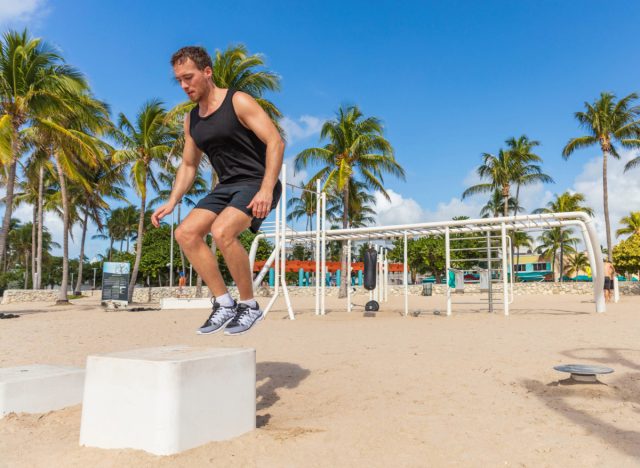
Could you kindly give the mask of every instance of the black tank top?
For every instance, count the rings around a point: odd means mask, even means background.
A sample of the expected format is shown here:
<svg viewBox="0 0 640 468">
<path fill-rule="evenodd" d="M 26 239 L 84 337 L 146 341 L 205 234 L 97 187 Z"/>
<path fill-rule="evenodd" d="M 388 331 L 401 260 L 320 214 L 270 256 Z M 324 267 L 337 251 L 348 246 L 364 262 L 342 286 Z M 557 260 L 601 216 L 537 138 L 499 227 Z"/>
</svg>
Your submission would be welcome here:
<svg viewBox="0 0 640 468">
<path fill-rule="evenodd" d="M 221 105 L 217 110 L 205 117 L 199 117 L 199 104 L 190 113 L 190 134 L 198 148 L 202 150 L 208 157 L 222 184 L 252 181 L 260 181 L 264 178 L 266 163 L 266 145 L 255 134 L 240 123 L 233 106 L 232 99 L 235 90 L 229 88 Z"/>
</svg>

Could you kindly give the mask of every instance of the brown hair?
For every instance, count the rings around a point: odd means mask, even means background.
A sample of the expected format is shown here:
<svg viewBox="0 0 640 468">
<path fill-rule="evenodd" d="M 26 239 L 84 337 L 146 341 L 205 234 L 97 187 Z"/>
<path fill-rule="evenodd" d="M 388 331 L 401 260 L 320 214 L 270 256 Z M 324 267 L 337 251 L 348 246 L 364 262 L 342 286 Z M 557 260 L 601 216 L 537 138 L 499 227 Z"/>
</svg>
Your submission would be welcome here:
<svg viewBox="0 0 640 468">
<path fill-rule="evenodd" d="M 187 59 L 191 59 L 196 65 L 199 70 L 203 70 L 207 67 L 213 68 L 211 57 L 203 47 L 195 46 L 188 46 L 180 49 L 171 56 L 171 64 L 173 67 L 176 63 L 180 64 L 184 63 Z"/>
</svg>

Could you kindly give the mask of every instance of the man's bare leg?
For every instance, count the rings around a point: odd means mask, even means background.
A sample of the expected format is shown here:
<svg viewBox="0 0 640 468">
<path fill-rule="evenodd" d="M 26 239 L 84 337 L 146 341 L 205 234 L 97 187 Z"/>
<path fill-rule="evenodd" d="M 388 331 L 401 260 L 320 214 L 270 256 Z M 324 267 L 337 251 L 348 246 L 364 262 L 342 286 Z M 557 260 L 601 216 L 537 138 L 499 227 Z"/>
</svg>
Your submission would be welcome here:
<svg viewBox="0 0 640 468">
<path fill-rule="evenodd" d="M 227 207 L 216 218 L 211 228 L 211 232 L 218 248 L 220 249 L 231 274 L 237 286 L 240 301 L 248 300 L 253 298 L 253 285 L 249 262 L 248 253 L 239 241 L 238 236 L 251 225 L 251 217 L 237 208 L 231 207 Z"/>
<path fill-rule="evenodd" d="M 182 248 L 185 254 L 197 272 L 201 277 L 212 293 L 214 297 L 220 297 L 226 293 L 227 289 L 219 269 L 217 261 L 210 248 L 204 241 L 203 237 L 208 234 L 211 230 L 217 215 L 210 210 L 194 208 L 189 214 L 181 223 L 176 230 L 175 235 L 176 240 Z"/>
</svg>

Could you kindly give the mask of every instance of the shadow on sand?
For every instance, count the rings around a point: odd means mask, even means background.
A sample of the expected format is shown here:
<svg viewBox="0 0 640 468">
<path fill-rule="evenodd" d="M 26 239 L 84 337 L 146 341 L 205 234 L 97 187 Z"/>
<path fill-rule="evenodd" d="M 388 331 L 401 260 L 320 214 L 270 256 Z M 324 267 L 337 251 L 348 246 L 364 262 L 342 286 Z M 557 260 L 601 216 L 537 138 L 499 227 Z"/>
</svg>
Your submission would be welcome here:
<svg viewBox="0 0 640 468">
<path fill-rule="evenodd" d="M 550 409 L 599 438 L 613 448 L 627 455 L 640 459 L 640 431 L 619 427 L 610 421 L 597 417 L 603 410 L 591 411 L 576 404 L 576 399 L 617 403 L 625 409 L 636 413 L 635 418 L 638 416 L 640 403 L 640 350 L 620 348 L 577 348 L 561 353 L 576 363 L 597 363 L 614 368 L 618 375 L 615 379 L 608 379 L 608 384 L 598 383 L 587 384 L 573 382 L 570 378 L 546 384 L 535 380 L 525 380 L 521 383 L 527 391 L 534 395 Z"/>
<path fill-rule="evenodd" d="M 290 389 L 295 388 L 300 384 L 300 382 L 310 375 L 310 371 L 301 367 L 297 364 L 286 362 L 259 362 L 256 366 L 256 380 L 258 385 L 256 391 L 257 395 L 257 399 L 256 411 L 267 409 L 281 399 L 277 391 L 282 388 Z M 271 416 L 268 413 L 257 417 L 256 423 L 257 427 L 262 427 L 267 425 Z"/>
</svg>

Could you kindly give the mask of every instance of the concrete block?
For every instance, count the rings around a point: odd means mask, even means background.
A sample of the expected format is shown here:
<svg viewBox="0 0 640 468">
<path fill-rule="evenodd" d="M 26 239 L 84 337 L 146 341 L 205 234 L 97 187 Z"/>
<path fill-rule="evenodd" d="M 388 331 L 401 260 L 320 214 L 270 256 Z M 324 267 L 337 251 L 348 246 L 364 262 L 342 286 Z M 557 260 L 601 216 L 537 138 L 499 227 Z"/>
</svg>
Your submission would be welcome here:
<svg viewBox="0 0 640 468">
<path fill-rule="evenodd" d="M 255 429 L 256 411 L 256 391 L 255 350 L 238 348 L 196 348 L 179 345 L 128 351 L 88 357 L 80 436 L 80 445 L 104 448 L 128 448 L 141 449 L 157 455 L 171 455 L 213 441 L 226 440 Z"/>
<path fill-rule="evenodd" d="M 0 417 L 12 412 L 42 413 L 82 403 L 84 380 L 84 370 L 79 368 L 71 367 L 44 365 L 30 365 L 8 368 L 0 368 Z"/>
<path fill-rule="evenodd" d="M 211 309 L 212 305 L 210 298 L 161 298 L 160 301 L 160 309 Z"/>
</svg>

